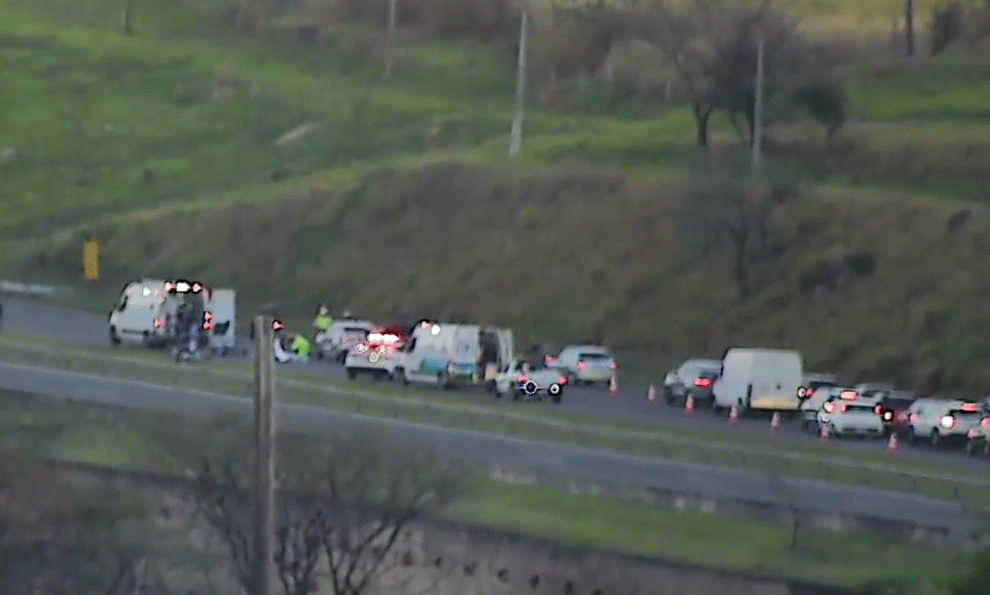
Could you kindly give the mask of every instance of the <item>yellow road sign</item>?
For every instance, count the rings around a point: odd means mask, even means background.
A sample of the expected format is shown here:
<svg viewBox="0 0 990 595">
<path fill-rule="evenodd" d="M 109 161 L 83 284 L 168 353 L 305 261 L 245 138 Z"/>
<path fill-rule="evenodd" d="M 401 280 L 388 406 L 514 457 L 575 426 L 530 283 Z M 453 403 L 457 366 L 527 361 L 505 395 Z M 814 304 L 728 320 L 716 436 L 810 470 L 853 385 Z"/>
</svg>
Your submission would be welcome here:
<svg viewBox="0 0 990 595">
<path fill-rule="evenodd" d="M 99 248 L 98 243 L 94 240 L 88 240 L 84 242 L 83 253 L 83 260 L 84 276 L 87 281 L 95 281 L 99 279 Z"/>
</svg>

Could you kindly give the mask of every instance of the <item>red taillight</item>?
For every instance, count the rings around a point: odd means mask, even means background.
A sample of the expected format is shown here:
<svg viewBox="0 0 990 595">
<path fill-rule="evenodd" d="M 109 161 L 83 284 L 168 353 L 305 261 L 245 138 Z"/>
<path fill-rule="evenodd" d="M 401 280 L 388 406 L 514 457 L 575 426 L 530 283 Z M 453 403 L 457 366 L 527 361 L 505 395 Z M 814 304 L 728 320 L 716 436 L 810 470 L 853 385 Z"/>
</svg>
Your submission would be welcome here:
<svg viewBox="0 0 990 595">
<path fill-rule="evenodd" d="M 525 383 L 528 381 L 528 377 L 524 375 L 520 375 L 518 378 L 518 381 L 520 384 Z"/>
<path fill-rule="evenodd" d="M 974 403 L 965 403 L 961 406 L 961 410 L 967 412 L 974 412 L 978 411 L 978 406 Z"/>
<path fill-rule="evenodd" d="M 281 321 L 275 320 L 273 323 L 273 331 L 280 331 L 284 329 L 284 325 Z"/>
<path fill-rule="evenodd" d="M 578 370 L 584 370 L 586 367 L 587 366 L 585 362 L 583 361 L 579 361 L 577 365 Z"/>
<path fill-rule="evenodd" d="M 984 427 L 990 427 L 990 418 L 985 418 L 981 420 L 981 426 Z"/>
<path fill-rule="evenodd" d="M 842 391 L 840 394 L 840 398 L 843 400 L 857 400 L 857 393 L 854 391 Z"/>
<path fill-rule="evenodd" d="M 913 423 L 918 423 L 920 418 L 917 414 L 911 414 L 909 417 L 910 422 Z"/>
<path fill-rule="evenodd" d="M 705 378 L 697 378 L 694 382 L 695 386 L 702 387 L 706 387 L 710 386 L 712 382 L 711 379 Z"/>
<path fill-rule="evenodd" d="M 824 403 L 823 408 L 826 412 L 831 413 L 834 411 L 834 403 L 830 401 L 829 402 Z"/>
<path fill-rule="evenodd" d="M 554 358 L 551 356 L 547 355 L 544 359 L 546 365 L 550 365 L 554 363 Z"/>
<path fill-rule="evenodd" d="M 156 318 L 153 322 L 154 328 L 159 329 L 157 328 L 161 328 L 163 323 L 161 319 Z"/>
<path fill-rule="evenodd" d="M 566 384 L 567 384 L 567 378 L 564 376 L 560 376 L 559 380 L 559 384 L 563 385 Z"/>
<path fill-rule="evenodd" d="M 843 412 L 847 412 L 849 408 L 850 407 L 846 404 L 843 404 L 840 410 L 838 411 Z"/>
<path fill-rule="evenodd" d="M 882 411 L 882 407 L 880 405 L 876 405 L 874 410 L 876 414 L 880 415 Z"/>
<path fill-rule="evenodd" d="M 609 364 L 609 368 L 614 371 L 617 370 L 617 365 L 614 361 Z"/>
</svg>

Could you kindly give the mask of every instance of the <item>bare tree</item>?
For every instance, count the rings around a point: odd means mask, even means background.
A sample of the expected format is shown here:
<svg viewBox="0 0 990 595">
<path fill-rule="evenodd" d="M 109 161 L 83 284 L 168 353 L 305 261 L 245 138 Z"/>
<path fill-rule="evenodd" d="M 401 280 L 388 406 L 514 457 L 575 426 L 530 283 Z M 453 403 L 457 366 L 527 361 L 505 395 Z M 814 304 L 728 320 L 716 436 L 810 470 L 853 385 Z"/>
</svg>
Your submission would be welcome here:
<svg viewBox="0 0 990 595">
<path fill-rule="evenodd" d="M 456 466 L 442 464 L 425 452 L 383 452 L 371 447 L 374 438 L 334 439 L 330 447 L 316 456 L 300 457 L 294 462 L 282 461 L 279 516 L 276 529 L 275 558 L 277 573 L 287 595 L 308 595 L 317 589 L 317 576 L 325 574 L 333 595 L 361 595 L 375 582 L 402 565 L 396 550 L 402 532 L 425 513 L 443 507 L 459 493 L 462 477 Z M 252 553 L 251 516 L 252 499 L 249 490 L 238 479 L 238 474 L 229 466 L 217 477 L 205 468 L 195 494 L 198 507 L 206 520 L 222 535 L 241 583 L 250 594 Z"/>
<path fill-rule="evenodd" d="M 772 258 L 777 230 L 774 223 L 775 208 L 792 192 L 787 186 L 756 183 L 746 177 L 748 166 L 743 155 L 714 157 L 703 156 L 692 166 L 692 186 L 678 208 L 678 227 L 683 237 L 680 243 L 689 259 L 704 258 L 723 253 L 731 262 L 732 274 L 736 284 L 740 301 L 748 299 L 754 290 L 754 274 L 756 267 Z"/>
<path fill-rule="evenodd" d="M 707 147 L 710 118 L 717 109 L 725 110 L 740 133 L 737 117 L 741 112 L 747 120 L 749 136 L 752 140 L 755 72 L 756 66 L 755 50 L 759 36 L 764 38 L 769 56 L 784 46 L 792 31 L 790 22 L 773 8 L 771 0 L 689 0 L 684 3 L 674 3 L 668 0 L 652 0 L 645 12 L 630 12 L 627 17 L 630 21 L 629 28 L 638 37 L 657 47 L 666 57 L 674 77 L 686 95 L 695 119 L 697 145 Z M 767 81 L 772 81 L 773 69 L 768 69 Z"/>
</svg>

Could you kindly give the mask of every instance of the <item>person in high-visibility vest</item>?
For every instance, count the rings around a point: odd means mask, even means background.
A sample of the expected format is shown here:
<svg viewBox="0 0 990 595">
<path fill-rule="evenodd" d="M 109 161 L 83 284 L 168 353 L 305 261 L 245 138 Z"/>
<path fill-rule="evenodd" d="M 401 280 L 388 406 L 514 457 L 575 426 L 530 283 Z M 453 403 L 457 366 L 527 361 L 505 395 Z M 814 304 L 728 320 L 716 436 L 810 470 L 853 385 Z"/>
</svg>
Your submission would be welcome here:
<svg viewBox="0 0 990 595">
<path fill-rule="evenodd" d="M 291 346 L 291 351 L 293 352 L 302 359 L 307 360 L 309 359 L 312 348 L 312 344 L 302 333 L 297 333 L 293 339 Z"/>
<path fill-rule="evenodd" d="M 313 325 L 315 332 L 321 332 L 327 330 L 333 322 L 333 320 L 326 305 L 321 305 L 317 315 L 314 320 Z"/>
</svg>

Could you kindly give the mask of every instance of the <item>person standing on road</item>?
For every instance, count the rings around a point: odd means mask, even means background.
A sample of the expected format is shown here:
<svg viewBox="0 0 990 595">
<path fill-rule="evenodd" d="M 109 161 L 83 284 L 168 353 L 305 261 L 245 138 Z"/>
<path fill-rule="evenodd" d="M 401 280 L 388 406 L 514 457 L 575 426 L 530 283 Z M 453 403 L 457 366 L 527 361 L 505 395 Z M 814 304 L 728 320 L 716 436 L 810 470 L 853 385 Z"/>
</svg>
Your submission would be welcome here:
<svg viewBox="0 0 990 595">
<path fill-rule="evenodd" d="M 329 313 L 329 308 L 325 305 L 321 305 L 317 315 L 313 322 L 314 331 L 317 333 L 325 331 L 330 327 L 333 322 L 333 320 Z"/>
</svg>

